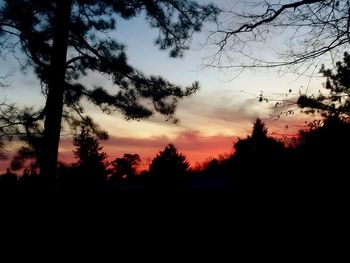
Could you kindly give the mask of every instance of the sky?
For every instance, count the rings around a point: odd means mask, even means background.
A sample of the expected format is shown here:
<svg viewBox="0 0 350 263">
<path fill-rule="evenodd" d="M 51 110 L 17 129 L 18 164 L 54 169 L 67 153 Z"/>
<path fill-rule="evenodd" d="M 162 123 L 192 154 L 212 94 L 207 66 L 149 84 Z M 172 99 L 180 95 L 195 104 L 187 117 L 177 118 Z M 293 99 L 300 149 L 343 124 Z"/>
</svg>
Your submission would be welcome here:
<svg viewBox="0 0 350 263">
<path fill-rule="evenodd" d="M 152 158 L 169 143 L 173 143 L 180 151 L 186 155 L 192 165 L 233 151 L 233 143 L 239 138 L 243 138 L 250 134 L 254 120 L 259 117 L 264 120 L 269 128 L 269 134 L 281 138 L 285 136 L 293 136 L 299 129 L 305 127 L 305 121 L 311 118 L 303 114 L 283 115 L 279 119 L 271 117 L 279 113 L 274 107 L 275 102 L 267 103 L 258 101 L 258 97 L 261 92 L 267 97 L 275 99 L 284 99 L 287 93 L 289 98 L 295 97 L 300 91 L 304 92 L 306 88 L 311 91 L 320 89 L 323 79 L 291 74 L 282 74 L 275 69 L 247 70 L 237 76 L 237 72 L 228 70 L 224 71 L 216 68 L 203 66 L 204 59 L 216 51 L 215 47 L 209 45 L 203 46 L 210 26 L 205 27 L 203 32 L 194 36 L 190 50 L 186 52 L 184 57 L 175 59 L 169 57 L 167 51 L 161 51 L 153 44 L 158 33 L 156 29 L 152 29 L 142 17 L 138 17 L 129 21 L 117 20 L 118 29 L 110 35 L 116 38 L 126 45 L 129 63 L 146 74 L 160 75 L 174 83 L 186 86 L 198 80 L 201 87 L 197 93 L 180 101 L 176 114 L 180 121 L 177 125 L 167 121 L 162 116 L 156 115 L 147 120 L 135 121 L 126 121 L 118 111 L 108 116 L 91 104 L 85 104 L 87 113 L 95 119 L 98 124 L 109 133 L 110 139 L 101 143 L 112 160 L 126 153 L 138 153 L 142 158 L 144 168 L 151 162 Z M 2 56 L 0 63 L 0 75 L 7 75 L 10 87 L 1 87 L 0 99 L 23 105 L 38 107 L 43 104 L 43 98 L 40 92 L 40 84 L 29 68 L 24 72 L 18 71 L 18 62 L 10 56 Z M 67 162 L 74 161 L 72 151 L 71 137 L 63 130 L 60 148 L 60 160 Z M 90 74 L 84 81 L 91 85 L 111 86 L 108 80 L 97 74 Z M 228 8 L 234 1 L 219 0 L 214 2 Z M 0 172 L 6 169 L 7 162 L 0 162 Z M 11 156 L 14 150 L 10 146 L 8 150 Z"/>
</svg>

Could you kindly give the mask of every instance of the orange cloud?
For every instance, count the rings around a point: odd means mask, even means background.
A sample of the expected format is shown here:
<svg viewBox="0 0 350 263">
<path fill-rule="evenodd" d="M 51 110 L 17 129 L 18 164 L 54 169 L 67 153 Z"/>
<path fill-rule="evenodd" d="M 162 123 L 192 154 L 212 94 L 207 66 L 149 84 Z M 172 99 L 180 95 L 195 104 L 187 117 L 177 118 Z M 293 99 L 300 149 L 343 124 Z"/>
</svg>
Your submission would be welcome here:
<svg viewBox="0 0 350 263">
<path fill-rule="evenodd" d="M 8 159 L 10 158 L 5 158 L 7 159 L 0 159 L 0 174 L 2 174 L 6 172 L 6 168 L 9 167 L 10 160 Z"/>
<path fill-rule="evenodd" d="M 254 117 L 250 122 L 247 116 L 245 120 L 245 125 L 244 132 L 241 128 L 241 134 L 237 134 L 237 130 L 232 129 L 232 134 L 223 134 L 219 133 L 213 135 L 195 130 L 188 129 L 187 131 L 177 131 L 177 135 L 170 135 L 170 134 L 151 136 L 129 135 L 131 136 L 118 136 L 112 135 L 109 140 L 102 142 L 103 150 L 108 154 L 110 161 L 122 156 L 126 153 L 136 153 L 140 155 L 142 159 L 142 168 L 147 169 L 151 161 L 159 151 L 164 149 L 167 144 L 172 143 L 176 146 L 181 153 L 185 154 L 192 165 L 206 160 L 211 157 L 217 157 L 224 154 L 232 153 L 233 149 L 233 143 L 237 140 L 238 136 L 244 138 L 251 133 Z M 263 119 L 269 129 L 269 135 L 274 137 L 286 139 L 295 137 L 299 129 L 305 127 L 304 121 L 311 118 L 306 115 L 301 115 L 291 118 L 284 117 L 276 121 L 270 119 Z M 66 163 L 71 163 L 75 162 L 73 152 L 74 146 L 69 138 L 61 139 L 59 159 Z M 0 160 L 0 174 L 6 171 L 11 159 L 11 153 L 7 160 Z M 244 120 L 242 117 L 242 123 Z"/>
<path fill-rule="evenodd" d="M 206 136 L 197 131 L 187 131 L 179 134 L 177 137 L 171 138 L 165 135 L 161 136 L 154 136 L 142 138 L 112 136 L 109 140 L 102 142 L 103 149 L 109 156 L 110 160 L 123 156 L 124 153 L 136 153 L 140 155 L 142 159 L 142 167 L 147 169 L 149 164 L 159 151 L 164 149 L 167 144 L 172 143 L 176 146 L 181 153 L 185 154 L 192 165 L 198 162 L 201 162 L 210 157 L 216 157 L 222 154 L 231 153 L 233 142 L 236 138 L 235 136 L 220 135 Z M 73 146 L 69 140 L 66 139 L 61 141 L 60 154 L 60 160 L 69 163 L 74 162 L 74 157 L 72 152 Z"/>
</svg>

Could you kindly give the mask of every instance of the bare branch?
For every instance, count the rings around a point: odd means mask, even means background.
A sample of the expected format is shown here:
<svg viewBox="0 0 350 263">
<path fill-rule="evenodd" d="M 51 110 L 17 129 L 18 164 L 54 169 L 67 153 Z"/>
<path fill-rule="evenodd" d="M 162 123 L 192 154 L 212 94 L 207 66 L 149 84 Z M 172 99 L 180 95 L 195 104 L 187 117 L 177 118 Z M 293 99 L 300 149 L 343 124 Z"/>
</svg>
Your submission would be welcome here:
<svg viewBox="0 0 350 263">
<path fill-rule="evenodd" d="M 277 3 L 270 1 L 262 1 L 256 6 L 250 9 L 250 13 L 239 12 L 223 12 L 226 21 L 218 23 L 217 29 L 209 35 L 207 42 L 217 47 L 217 52 L 207 59 L 206 65 L 221 68 L 250 68 L 293 67 L 301 69 L 310 65 L 328 54 L 338 54 L 337 59 L 342 55 L 346 48 L 350 46 L 350 10 L 349 1 L 343 0 L 304 0 L 300 1 L 291 1 L 287 4 Z M 264 51 L 262 43 L 266 48 L 270 41 L 273 54 Z M 227 16 L 230 16 L 232 23 L 227 21 Z M 241 8 L 246 11 L 249 8 Z"/>
</svg>

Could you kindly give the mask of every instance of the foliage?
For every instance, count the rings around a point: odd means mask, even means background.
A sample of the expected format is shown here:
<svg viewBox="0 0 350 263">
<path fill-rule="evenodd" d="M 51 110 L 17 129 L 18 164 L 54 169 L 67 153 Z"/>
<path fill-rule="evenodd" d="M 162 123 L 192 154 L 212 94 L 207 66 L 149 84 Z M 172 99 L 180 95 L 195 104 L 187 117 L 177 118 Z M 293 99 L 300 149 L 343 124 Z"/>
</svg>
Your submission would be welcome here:
<svg viewBox="0 0 350 263">
<path fill-rule="evenodd" d="M 297 102 L 300 107 L 306 109 L 306 112 L 320 111 L 324 117 L 336 116 L 340 117 L 349 118 L 350 116 L 350 55 L 345 52 L 344 57 L 342 62 L 339 61 L 336 63 L 335 72 L 329 69 L 327 69 L 323 66 L 320 72 L 327 78 L 326 82 L 324 86 L 328 93 L 329 94 L 325 94 L 321 93 L 317 96 L 311 96 L 303 95 L 299 97 Z"/>
<path fill-rule="evenodd" d="M 149 168 L 149 172 L 154 184 L 168 187 L 172 188 L 174 187 L 178 187 L 185 174 L 188 170 L 190 166 L 184 154 L 179 153 L 175 146 L 172 144 L 168 144 L 164 150 L 159 152 L 155 158 L 153 159 L 151 164 Z"/>
<path fill-rule="evenodd" d="M 347 154 L 345 154 L 347 148 L 350 147 L 350 141 L 348 137 L 350 130 L 350 126 L 349 122 L 341 119 L 337 116 L 330 116 L 322 122 L 320 122 L 316 125 L 310 127 L 309 129 L 300 131 L 300 135 L 298 145 L 297 147 L 312 158 L 325 161 L 332 159 L 337 159 L 340 161 L 342 158 L 346 163 Z"/>
<path fill-rule="evenodd" d="M 41 117 L 34 114 L 33 108 L 27 107 L 19 109 L 17 105 L 13 104 L 9 104 L 5 102 L 0 103 L 0 154 L 2 149 L 4 150 L 6 141 L 11 141 L 15 139 L 25 141 L 28 145 L 27 149 L 29 149 L 33 152 L 39 152 L 40 144 L 40 140 L 41 128 L 39 124 L 34 121 Z"/>
<path fill-rule="evenodd" d="M 239 139 L 234 145 L 235 151 L 230 164 L 233 169 L 241 178 L 241 184 L 240 188 L 246 191 L 254 193 L 263 192 L 275 191 L 274 187 L 278 185 L 278 181 L 281 178 L 280 171 L 285 164 L 285 149 L 283 143 L 267 135 L 267 129 L 264 123 L 259 119 L 257 119 L 254 124 L 253 130 L 251 135 L 244 139 Z"/>
<path fill-rule="evenodd" d="M 141 161 L 140 156 L 137 154 L 123 154 L 125 155 L 121 158 L 116 158 L 112 164 L 114 167 L 114 172 L 112 176 L 121 179 L 125 179 L 129 177 L 135 176 L 137 172 L 136 170 Z"/>
<path fill-rule="evenodd" d="M 287 148 L 280 142 L 268 136 L 266 125 L 261 120 L 257 119 L 254 125 L 251 135 L 235 143 L 235 151 L 232 155 L 206 161 L 200 169 L 190 171 L 188 162 L 185 156 L 177 151 L 174 145 L 169 145 L 154 158 L 148 172 L 144 171 L 138 176 L 132 176 L 116 184 L 106 176 L 107 169 L 106 156 L 99 145 L 98 140 L 86 127 L 75 138 L 77 149 L 75 153 L 79 160 L 75 165 L 60 165 L 60 183 L 55 188 L 50 190 L 76 193 L 80 191 L 107 191 L 107 193 L 119 193 L 154 190 L 170 191 L 175 190 L 218 190 L 233 194 L 242 194 L 247 197 L 260 198 L 272 195 L 274 199 L 286 195 L 292 198 L 296 195 L 329 196 L 336 194 L 348 192 L 349 178 L 347 171 L 350 123 L 335 116 L 330 116 L 323 123 L 318 123 L 300 132 L 297 143 L 292 147 Z M 9 170 L 0 177 L 0 187 L 2 192 L 20 191 L 39 192 L 48 188 L 46 182 L 39 176 L 25 168 L 22 176 L 18 177 Z M 126 154 L 121 158 L 117 158 L 114 165 L 120 164 L 119 168 L 113 172 L 118 175 L 133 174 L 140 159 L 137 154 Z"/>
<path fill-rule="evenodd" d="M 105 180 L 109 172 L 107 168 L 108 164 L 107 159 L 107 155 L 105 152 L 101 152 L 103 147 L 99 145 L 99 140 L 91 134 L 91 132 L 87 127 L 82 127 L 81 132 L 79 135 L 74 136 L 73 140 L 73 144 L 76 146 L 76 150 L 73 151 L 75 157 L 78 159 L 75 165 L 78 169 L 79 174 L 86 177 L 90 179 L 101 180 Z"/>
<path fill-rule="evenodd" d="M 67 107 L 81 113 L 83 110 L 79 102 L 84 96 L 107 112 L 114 109 L 120 109 L 127 118 L 136 119 L 152 115 L 152 110 L 143 103 L 143 99 L 152 99 L 155 110 L 170 117 L 175 112 L 176 98 L 186 96 L 194 92 L 199 87 L 197 82 L 183 92 L 179 86 L 174 85 L 162 78 L 155 76 L 147 77 L 128 64 L 124 45 L 111 38 L 107 33 L 117 29 L 116 19 L 124 19 L 128 20 L 141 14 L 145 14 L 152 27 L 159 28 L 159 36 L 155 43 L 162 49 L 170 49 L 171 56 L 181 56 L 184 50 L 188 48 L 189 40 L 193 31 L 200 31 L 203 21 L 215 15 L 217 11 L 213 5 L 202 6 L 193 1 L 132 1 L 118 1 L 102 0 L 98 1 L 82 0 L 72 1 L 70 10 L 69 27 L 68 55 L 66 63 L 66 71 L 64 102 Z M 28 58 L 28 62 L 34 67 L 38 77 L 42 81 L 44 94 L 48 94 L 49 68 L 51 64 L 55 27 L 64 25 L 56 25 L 55 21 L 58 10 L 54 1 L 46 1 L 10 0 L 5 2 L 1 9 L 0 30 L 3 41 L 10 41 L 12 37 L 21 39 L 20 44 Z M 116 88 L 116 93 L 112 95 L 104 87 L 96 87 L 90 90 L 79 82 L 89 71 L 95 71 L 111 76 Z M 104 38 L 101 33 L 106 34 Z"/>
<path fill-rule="evenodd" d="M 0 52 L 7 52 L 17 58 L 21 53 L 26 59 L 20 65 L 33 67 L 37 77 L 41 81 L 43 94 L 46 99 L 45 105 L 30 116 L 31 122 L 39 123 L 43 136 L 41 169 L 43 174 L 53 176 L 56 172 L 58 147 L 59 143 L 62 119 L 70 123 L 77 118 L 84 118 L 84 108 L 81 102 L 84 98 L 108 113 L 118 110 L 122 112 L 126 119 L 140 119 L 148 117 L 157 112 L 175 121 L 174 115 L 178 100 L 195 92 L 199 87 L 198 81 L 184 89 L 158 76 L 146 76 L 128 63 L 124 45 L 109 34 L 117 29 L 117 19 L 129 20 L 143 14 L 151 26 L 159 30 L 159 36 L 154 43 L 161 48 L 169 50 L 171 57 L 181 56 L 188 47 L 193 33 L 199 31 L 205 21 L 214 19 L 219 10 L 212 5 L 201 5 L 192 0 L 180 1 L 167 0 L 155 1 L 133 0 L 51 0 L 45 1 L 33 0 L 4 0 L 0 6 Z M 113 84 L 113 88 L 83 85 L 83 79 L 91 72 L 97 72 L 109 78 Z"/>
<path fill-rule="evenodd" d="M 267 135 L 267 129 L 262 121 L 258 118 L 255 122 L 253 128 L 251 136 L 246 136 L 248 137 L 244 139 L 240 139 L 234 144 L 235 152 L 235 158 L 244 160 L 253 161 L 251 162 L 257 161 L 261 163 L 268 158 L 272 157 L 273 158 L 279 156 L 279 154 L 283 149 L 283 144 L 277 141 L 273 138 Z"/>
</svg>

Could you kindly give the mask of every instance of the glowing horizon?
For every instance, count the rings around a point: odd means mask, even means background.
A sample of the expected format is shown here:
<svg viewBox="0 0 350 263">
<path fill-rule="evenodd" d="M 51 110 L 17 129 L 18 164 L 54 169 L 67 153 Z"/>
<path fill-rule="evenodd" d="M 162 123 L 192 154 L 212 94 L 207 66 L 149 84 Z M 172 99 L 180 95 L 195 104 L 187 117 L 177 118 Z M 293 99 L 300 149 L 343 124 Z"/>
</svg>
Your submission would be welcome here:
<svg viewBox="0 0 350 263">
<path fill-rule="evenodd" d="M 203 67 L 202 59 L 215 52 L 209 47 L 203 47 L 204 34 L 199 34 L 195 36 L 190 50 L 181 59 L 170 59 L 167 52 L 162 52 L 153 44 L 158 32 L 145 23 L 142 16 L 128 21 L 118 20 L 118 30 L 111 35 L 125 44 L 129 63 L 145 74 L 154 75 L 160 75 L 172 82 L 186 87 L 198 79 L 202 88 L 197 93 L 179 102 L 176 114 L 180 121 L 177 125 L 166 122 L 162 116 L 156 115 L 147 120 L 135 121 L 125 121 L 120 113 L 116 112 L 111 115 L 106 115 L 97 108 L 89 104 L 85 104 L 87 114 L 92 116 L 95 121 L 104 129 L 109 132 L 111 139 L 102 143 L 104 150 L 113 159 L 121 156 L 125 153 L 139 153 L 145 164 L 169 143 L 173 143 L 180 151 L 186 155 L 192 165 L 218 155 L 232 152 L 233 142 L 239 137 L 243 138 L 250 134 L 253 121 L 258 117 L 265 121 L 271 135 L 295 134 L 310 116 L 297 114 L 293 116 L 285 116 L 277 121 L 269 115 L 280 114 L 274 107 L 274 103 L 259 103 L 258 97 L 262 91 L 265 96 L 281 99 L 285 98 L 286 94 L 295 98 L 301 92 L 318 90 L 324 80 L 316 79 L 311 79 L 307 76 L 296 76 L 292 74 L 286 74 L 280 77 L 280 72 L 265 69 L 258 71 L 244 71 L 236 77 L 237 72 L 229 70 L 225 71 L 211 67 Z M 41 93 L 40 83 L 30 68 L 24 73 L 18 70 L 17 60 L 8 56 L 2 56 L 0 71 L 0 76 L 9 76 L 10 87 L 0 87 L 3 97 L 6 101 L 38 108 L 44 104 L 44 99 Z M 90 73 L 83 81 L 88 87 L 97 86 L 105 86 L 113 90 L 111 81 L 105 76 L 95 73 Z M 72 148 L 67 131 L 63 131 L 60 152 L 61 160 L 72 160 Z M 6 170 L 9 161 L 0 161 L 0 172 Z M 227 4 L 231 1 L 218 1 Z M 14 155 L 13 150 L 8 156 Z"/>
</svg>

